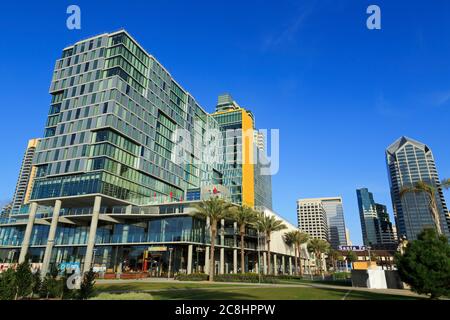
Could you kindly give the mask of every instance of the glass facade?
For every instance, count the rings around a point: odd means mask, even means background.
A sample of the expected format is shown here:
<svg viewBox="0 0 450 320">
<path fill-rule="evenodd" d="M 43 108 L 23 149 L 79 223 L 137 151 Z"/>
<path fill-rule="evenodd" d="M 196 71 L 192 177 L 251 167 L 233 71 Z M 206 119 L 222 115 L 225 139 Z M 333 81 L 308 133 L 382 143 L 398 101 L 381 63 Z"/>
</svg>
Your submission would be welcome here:
<svg viewBox="0 0 450 320">
<path fill-rule="evenodd" d="M 223 173 L 223 184 L 230 190 L 232 202 L 258 208 L 262 207 L 272 209 L 272 200 L 271 175 L 261 175 L 261 164 L 258 159 L 265 157 L 264 151 L 259 148 L 254 140 L 254 119 L 252 113 L 238 106 L 231 96 L 226 94 L 219 97 L 216 112 L 212 115 L 218 123 L 223 134 L 224 144 L 223 150 L 225 163 L 219 166 L 219 170 Z M 247 157 L 246 153 L 250 153 L 252 158 L 252 164 Z M 252 135 L 248 137 L 249 131 Z"/>
<path fill-rule="evenodd" d="M 33 164 L 37 166 L 37 176 L 32 196 L 33 200 L 100 193 L 136 204 L 145 204 L 155 199 L 182 199 L 186 189 L 199 187 L 212 181 L 214 165 L 200 165 L 203 146 L 209 143 L 203 133 L 210 128 L 217 128 L 218 124 L 207 114 L 185 90 L 181 88 L 159 62 L 146 52 L 123 30 L 112 34 L 103 35 L 79 42 L 63 51 L 62 58 L 56 61 L 50 92 L 52 99 L 43 139 L 36 150 Z M 192 148 L 181 147 L 187 161 L 182 163 L 174 162 L 175 152 L 175 132 L 179 128 L 190 134 Z"/>
<path fill-rule="evenodd" d="M 411 187 L 417 182 L 422 181 L 434 187 L 437 207 L 439 212 L 442 233 L 450 240 L 449 224 L 450 220 L 448 211 L 443 194 L 433 155 L 431 149 L 424 144 L 406 137 L 401 137 L 386 150 L 386 158 L 393 205 L 397 228 L 398 236 L 406 236 L 408 240 L 412 240 L 417 239 L 417 235 L 425 228 L 435 228 L 435 223 L 429 207 L 429 201 L 427 197 L 424 193 L 416 192 L 407 192 L 402 198 L 399 194 L 404 187 Z"/>
</svg>

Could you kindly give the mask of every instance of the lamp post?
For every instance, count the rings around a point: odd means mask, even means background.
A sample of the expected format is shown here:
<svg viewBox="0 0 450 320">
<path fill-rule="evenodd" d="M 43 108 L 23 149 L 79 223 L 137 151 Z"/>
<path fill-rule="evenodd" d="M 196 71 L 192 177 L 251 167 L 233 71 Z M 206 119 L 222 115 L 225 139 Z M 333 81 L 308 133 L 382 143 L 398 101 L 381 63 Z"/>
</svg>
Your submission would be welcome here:
<svg viewBox="0 0 450 320">
<path fill-rule="evenodd" d="M 168 279 L 170 279 L 171 269 L 172 255 L 173 249 L 171 246 L 169 249 L 169 259 L 168 274 Z"/>
</svg>

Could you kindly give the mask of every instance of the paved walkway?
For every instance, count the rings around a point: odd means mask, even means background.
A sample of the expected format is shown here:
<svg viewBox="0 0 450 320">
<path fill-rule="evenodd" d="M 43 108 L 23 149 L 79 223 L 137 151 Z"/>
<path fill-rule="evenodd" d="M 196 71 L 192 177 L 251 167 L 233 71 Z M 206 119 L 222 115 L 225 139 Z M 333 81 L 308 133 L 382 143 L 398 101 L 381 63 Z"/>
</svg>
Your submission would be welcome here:
<svg viewBox="0 0 450 320">
<path fill-rule="evenodd" d="M 427 298 L 427 296 L 417 294 L 409 290 L 403 289 L 374 289 L 355 287 L 342 286 L 316 283 L 300 283 L 290 282 L 272 284 L 268 283 L 260 283 L 226 282 L 213 282 L 214 286 L 208 287 L 211 283 L 206 281 L 180 281 L 172 279 L 162 278 L 145 278 L 141 279 L 99 279 L 95 281 L 99 284 L 119 284 L 136 282 L 141 283 L 166 283 L 181 284 L 188 283 L 197 284 L 204 283 L 206 287 L 200 288 L 165 288 L 142 290 L 136 290 L 140 292 L 154 292 L 170 290 L 194 290 L 198 289 L 205 290 L 216 290 L 218 285 L 230 286 L 230 289 L 242 287 L 250 288 L 273 287 L 279 288 L 290 287 L 299 287 L 303 288 L 308 287 L 327 289 L 335 289 L 347 291 L 343 299 L 343 300 L 353 291 L 363 291 L 382 294 L 398 295 L 402 296 Z M 128 290 L 119 290 L 115 293 L 125 292 Z"/>
</svg>

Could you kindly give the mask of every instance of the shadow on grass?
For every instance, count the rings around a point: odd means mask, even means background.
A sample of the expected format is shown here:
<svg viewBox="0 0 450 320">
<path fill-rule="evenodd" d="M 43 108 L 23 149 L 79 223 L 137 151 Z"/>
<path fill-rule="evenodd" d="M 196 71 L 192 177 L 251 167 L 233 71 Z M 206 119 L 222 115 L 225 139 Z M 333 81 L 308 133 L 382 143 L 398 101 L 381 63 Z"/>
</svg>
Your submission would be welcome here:
<svg viewBox="0 0 450 320">
<path fill-rule="evenodd" d="M 389 294 L 374 292 L 363 291 L 357 290 L 351 290 L 345 298 L 345 300 L 422 300 L 423 298 L 411 296 L 402 295 L 398 294 Z M 328 288 L 324 290 L 341 292 L 344 297 L 351 288 L 347 290 Z"/>
</svg>

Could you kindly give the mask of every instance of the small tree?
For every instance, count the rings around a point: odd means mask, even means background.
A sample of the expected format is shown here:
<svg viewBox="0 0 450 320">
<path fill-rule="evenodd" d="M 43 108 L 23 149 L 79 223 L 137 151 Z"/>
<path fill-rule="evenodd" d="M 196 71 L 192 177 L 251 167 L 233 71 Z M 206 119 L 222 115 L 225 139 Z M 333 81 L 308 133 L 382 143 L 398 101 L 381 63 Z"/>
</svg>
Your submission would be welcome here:
<svg viewBox="0 0 450 320">
<path fill-rule="evenodd" d="M 441 296 L 450 296 L 450 247 L 445 236 L 440 235 L 433 229 L 426 229 L 418 236 L 418 240 L 413 241 L 408 244 L 403 255 L 396 253 L 395 260 L 401 280 L 410 285 L 412 290 L 420 294 L 428 294 L 430 298 L 435 299 Z"/>
<path fill-rule="evenodd" d="M 315 256 L 316 264 L 319 270 L 318 270 L 320 274 L 324 277 L 324 273 L 322 262 L 322 254 L 328 253 L 330 246 L 328 242 L 322 239 L 321 239 L 314 238 L 309 241 L 308 246 L 308 250 L 314 254 Z"/>
<path fill-rule="evenodd" d="M 31 297 L 35 296 L 34 295 L 34 294 L 39 293 L 42 282 L 41 278 L 41 274 L 39 270 L 38 270 L 33 274 L 32 279 L 32 288 Z"/>
<path fill-rule="evenodd" d="M 346 257 L 347 263 L 350 262 L 351 269 L 353 269 L 353 262 L 356 262 L 357 260 L 357 256 L 354 251 L 349 251 L 346 253 Z"/>
<path fill-rule="evenodd" d="M 49 273 L 48 273 L 42 281 L 39 293 L 41 298 L 54 298 L 61 297 L 63 289 L 63 282 L 57 280 L 58 273 L 58 269 L 54 266 L 53 265 Z"/>
<path fill-rule="evenodd" d="M 212 198 L 203 201 L 199 203 L 195 206 L 194 216 L 200 218 L 205 219 L 209 218 L 210 224 L 209 226 L 210 230 L 210 240 L 211 244 L 210 246 L 209 277 L 209 281 L 213 281 L 214 277 L 215 261 L 215 245 L 217 234 L 218 223 L 223 219 L 231 217 L 231 209 L 232 205 L 217 197 L 210 197 Z"/>
<path fill-rule="evenodd" d="M 0 300 L 11 300 L 15 299 L 17 291 L 15 281 L 16 283 L 15 271 L 11 268 L 9 268 L 9 269 L 0 274 Z"/>
<path fill-rule="evenodd" d="M 79 294 L 79 299 L 85 300 L 93 296 L 94 292 L 95 278 L 95 273 L 92 268 L 89 271 L 84 274 L 83 280 L 80 287 Z"/>
<path fill-rule="evenodd" d="M 266 214 L 262 212 L 258 215 L 258 219 L 256 225 L 258 232 L 262 232 L 265 236 L 265 240 L 267 245 L 267 252 L 268 270 L 268 274 L 272 274 L 271 265 L 271 236 L 273 232 L 280 231 L 286 229 L 287 227 L 282 220 L 278 220 L 275 216 Z M 276 270 L 274 270 L 273 274 L 277 274 Z"/>
<path fill-rule="evenodd" d="M 16 295 L 18 299 L 22 299 L 26 296 L 30 295 L 32 293 L 33 275 L 31 271 L 30 266 L 28 262 L 24 262 L 20 264 L 19 264 L 16 270 L 15 275 L 16 280 L 15 282 L 16 288 L 17 290 Z"/>
</svg>

